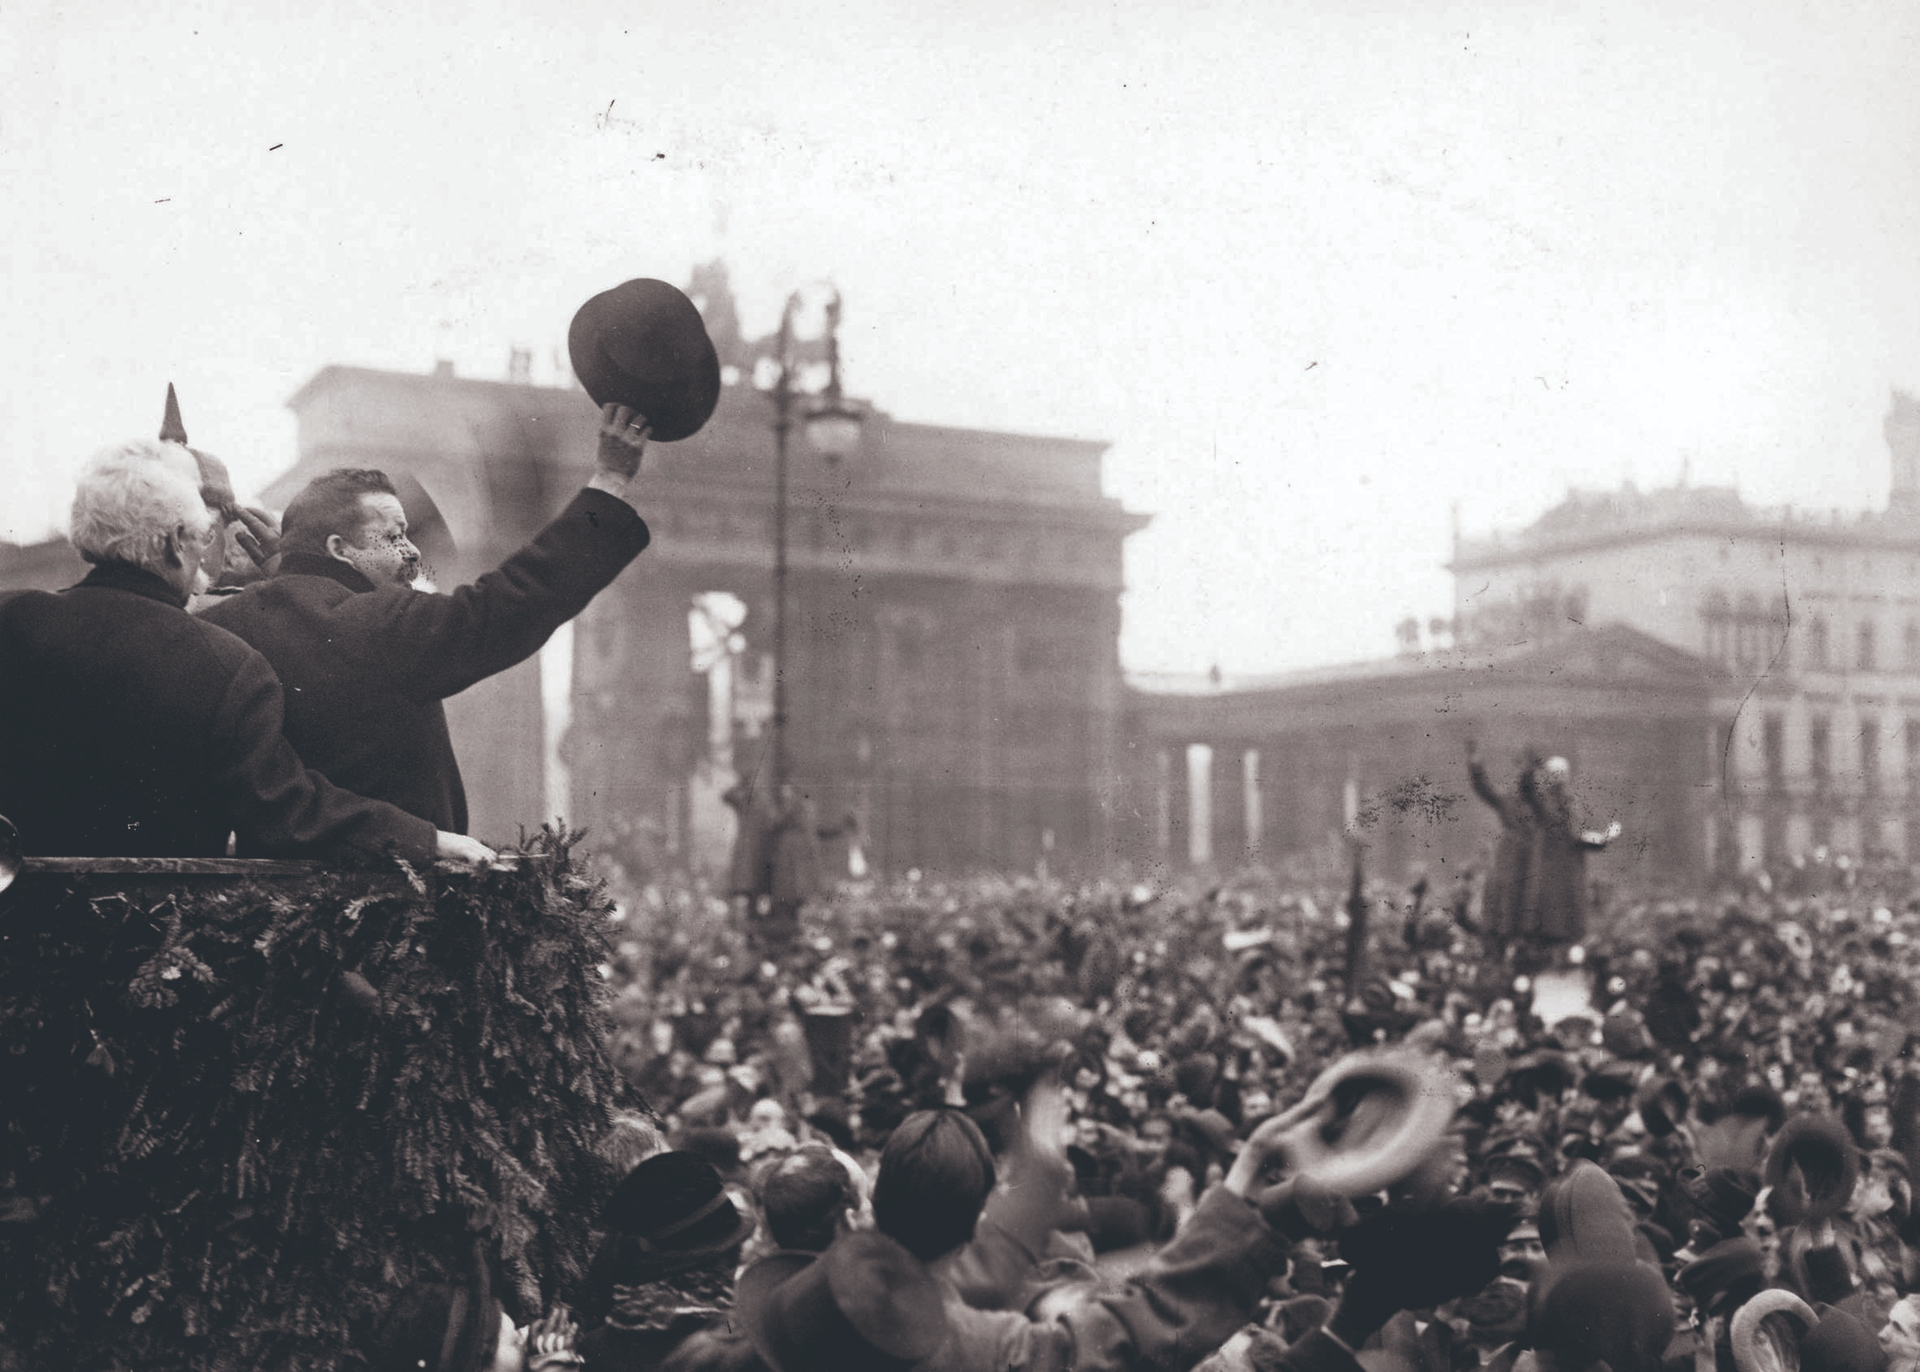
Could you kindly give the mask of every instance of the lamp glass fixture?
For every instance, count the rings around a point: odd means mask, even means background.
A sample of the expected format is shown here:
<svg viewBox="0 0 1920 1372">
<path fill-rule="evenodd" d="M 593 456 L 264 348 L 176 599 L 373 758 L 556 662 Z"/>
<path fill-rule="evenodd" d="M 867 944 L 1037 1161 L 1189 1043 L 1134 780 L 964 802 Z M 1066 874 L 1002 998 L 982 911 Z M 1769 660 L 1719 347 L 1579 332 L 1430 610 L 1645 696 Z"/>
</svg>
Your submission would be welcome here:
<svg viewBox="0 0 1920 1372">
<path fill-rule="evenodd" d="M 808 443 L 828 461 L 837 461 L 852 454 L 860 444 L 862 418 L 857 412 L 841 404 L 828 404 L 808 414 L 805 421 Z"/>
</svg>

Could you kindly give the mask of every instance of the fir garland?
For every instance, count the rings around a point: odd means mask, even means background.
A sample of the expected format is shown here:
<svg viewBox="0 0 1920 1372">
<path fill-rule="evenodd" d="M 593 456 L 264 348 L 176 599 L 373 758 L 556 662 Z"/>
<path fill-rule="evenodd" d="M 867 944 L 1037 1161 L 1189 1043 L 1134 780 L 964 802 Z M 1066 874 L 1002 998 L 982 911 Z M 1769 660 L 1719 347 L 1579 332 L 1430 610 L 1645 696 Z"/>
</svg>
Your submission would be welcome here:
<svg viewBox="0 0 1920 1372">
<path fill-rule="evenodd" d="M 483 1260 L 520 1315 L 535 1315 L 583 1274 L 592 1219 L 611 1179 L 593 1148 L 626 1091 L 607 1054 L 607 895 L 572 856 L 579 836 L 548 830 L 524 846 L 517 870 L 460 875 L 340 872 L 283 879 L 24 875 L 0 902 L 0 1365 L 143 1369 L 357 1369 L 356 1337 L 408 1283 L 445 1278 Z"/>
</svg>

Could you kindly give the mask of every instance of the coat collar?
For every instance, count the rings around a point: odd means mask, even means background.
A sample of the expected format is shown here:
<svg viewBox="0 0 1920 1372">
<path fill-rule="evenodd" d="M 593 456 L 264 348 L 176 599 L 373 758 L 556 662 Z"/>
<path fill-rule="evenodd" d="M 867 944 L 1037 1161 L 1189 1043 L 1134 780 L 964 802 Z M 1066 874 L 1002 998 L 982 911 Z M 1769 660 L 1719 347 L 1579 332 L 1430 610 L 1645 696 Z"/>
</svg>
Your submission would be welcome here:
<svg viewBox="0 0 1920 1372">
<path fill-rule="evenodd" d="M 350 564 L 333 557 L 308 553 L 291 553 L 283 555 L 276 577 L 294 575 L 328 577 L 355 592 L 373 592 L 376 588 L 371 581 Z"/>
<path fill-rule="evenodd" d="M 72 589 L 86 588 L 119 590 L 139 595 L 184 610 L 189 599 L 157 573 L 129 563 L 109 562 L 95 565 L 85 578 Z"/>
</svg>

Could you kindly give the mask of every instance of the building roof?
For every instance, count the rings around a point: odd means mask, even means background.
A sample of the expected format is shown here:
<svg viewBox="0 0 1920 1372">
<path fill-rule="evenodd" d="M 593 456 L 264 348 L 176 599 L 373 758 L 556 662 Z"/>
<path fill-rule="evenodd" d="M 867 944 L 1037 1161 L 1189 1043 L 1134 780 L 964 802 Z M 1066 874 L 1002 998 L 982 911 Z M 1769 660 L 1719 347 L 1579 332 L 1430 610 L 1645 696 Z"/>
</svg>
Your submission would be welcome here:
<svg viewBox="0 0 1920 1372">
<path fill-rule="evenodd" d="M 541 462 L 584 462 L 577 440 L 584 431 L 590 444 L 595 408 L 581 389 L 457 376 L 448 368 L 424 374 L 330 364 L 314 374 L 287 402 L 322 447 L 342 441 L 409 452 L 430 452 L 464 445 L 498 459 L 500 449 Z M 869 403 L 850 402 L 867 416 L 858 452 L 819 482 L 818 463 L 792 463 L 796 491 L 810 483 L 873 488 L 977 502 L 984 499 L 1119 513 L 1119 504 L 1102 490 L 1101 464 L 1108 442 L 901 421 Z M 647 469 L 720 482 L 763 478 L 773 459 L 772 401 L 748 384 L 723 386 L 716 413 L 701 432 L 681 442 L 650 446 Z"/>
<path fill-rule="evenodd" d="M 1786 507 L 1760 507 L 1749 504 L 1731 487 L 1677 486 L 1642 492 L 1629 483 L 1616 491 L 1571 491 L 1560 503 L 1520 530 L 1457 540 L 1450 568 L 1455 574 L 1543 558 L 1682 536 L 1697 536 L 1920 550 L 1920 518 L 1906 508 L 1881 511 L 1809 511 Z"/>
<path fill-rule="evenodd" d="M 1439 652 L 1417 653 L 1228 682 L 1207 690 L 1196 689 L 1196 681 L 1143 674 L 1127 676 L 1132 709 L 1149 715 L 1166 714 L 1201 726 L 1250 727 L 1264 721 L 1282 724 L 1377 708 L 1400 714 L 1413 707 L 1443 712 L 1454 708 L 1465 694 L 1498 698 L 1511 692 L 1530 697 L 1579 695 L 1592 708 L 1607 712 L 1704 708 L 1722 675 L 1713 663 L 1625 625 L 1617 624 L 1571 629 L 1548 640 Z"/>
</svg>

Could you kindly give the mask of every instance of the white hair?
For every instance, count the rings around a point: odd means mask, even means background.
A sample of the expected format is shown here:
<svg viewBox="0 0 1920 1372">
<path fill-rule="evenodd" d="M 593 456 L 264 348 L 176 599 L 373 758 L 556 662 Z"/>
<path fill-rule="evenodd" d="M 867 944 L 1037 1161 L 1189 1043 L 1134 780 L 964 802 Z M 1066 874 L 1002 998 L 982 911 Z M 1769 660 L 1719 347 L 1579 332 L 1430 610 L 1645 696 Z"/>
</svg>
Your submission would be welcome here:
<svg viewBox="0 0 1920 1372">
<path fill-rule="evenodd" d="M 186 451 L 177 445 L 137 438 L 98 452 L 80 473 L 69 522 L 69 539 L 77 551 L 91 564 L 115 562 L 151 567 L 163 562 L 169 535 L 182 526 L 191 534 L 204 536 L 214 518 L 205 507 L 199 488 L 179 465 L 177 454 Z"/>
</svg>

